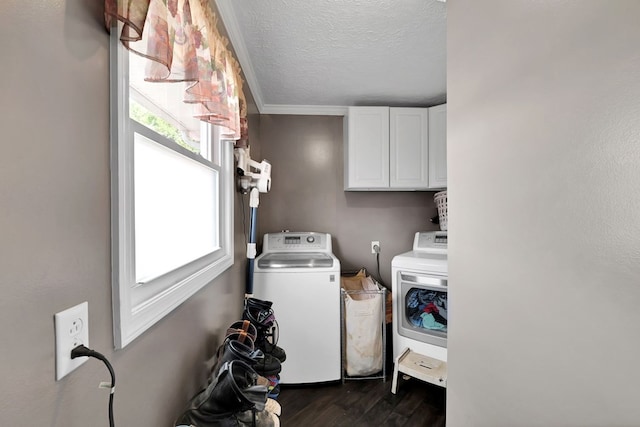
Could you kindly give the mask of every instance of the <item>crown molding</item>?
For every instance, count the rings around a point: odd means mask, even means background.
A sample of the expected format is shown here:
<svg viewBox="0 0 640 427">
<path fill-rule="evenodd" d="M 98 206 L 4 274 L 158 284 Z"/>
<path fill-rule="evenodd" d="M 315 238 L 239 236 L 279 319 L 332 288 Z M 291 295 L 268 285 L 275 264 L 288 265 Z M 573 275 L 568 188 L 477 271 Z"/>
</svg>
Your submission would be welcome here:
<svg viewBox="0 0 640 427">
<path fill-rule="evenodd" d="M 322 105 L 293 105 L 271 104 L 264 104 L 261 114 L 299 115 L 315 115 L 338 116 L 342 116 L 346 115 L 348 107 L 344 106 Z"/>
<path fill-rule="evenodd" d="M 232 4 L 233 0 L 215 0 L 217 8 L 234 50 L 248 84 L 250 90 L 256 104 L 258 111 L 263 115 L 264 105 L 262 95 L 250 57 L 249 57 L 245 42 L 233 9 Z"/>
</svg>

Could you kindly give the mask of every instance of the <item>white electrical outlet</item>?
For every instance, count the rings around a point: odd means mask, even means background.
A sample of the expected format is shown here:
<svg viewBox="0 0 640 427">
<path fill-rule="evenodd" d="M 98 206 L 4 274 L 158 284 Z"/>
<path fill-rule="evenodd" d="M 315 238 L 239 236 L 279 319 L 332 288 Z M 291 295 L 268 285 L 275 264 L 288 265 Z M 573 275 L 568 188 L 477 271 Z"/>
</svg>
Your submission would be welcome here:
<svg viewBox="0 0 640 427">
<path fill-rule="evenodd" d="M 371 253 L 374 254 L 380 252 L 380 242 L 378 241 L 371 241 Z M 376 251 L 376 247 L 377 245 L 377 249 Z"/>
<path fill-rule="evenodd" d="M 89 357 L 79 357 L 71 360 L 71 350 L 79 345 L 89 346 L 88 311 L 88 302 L 84 302 L 54 315 L 55 327 L 56 359 L 56 380 L 59 380 L 84 363 Z"/>
</svg>

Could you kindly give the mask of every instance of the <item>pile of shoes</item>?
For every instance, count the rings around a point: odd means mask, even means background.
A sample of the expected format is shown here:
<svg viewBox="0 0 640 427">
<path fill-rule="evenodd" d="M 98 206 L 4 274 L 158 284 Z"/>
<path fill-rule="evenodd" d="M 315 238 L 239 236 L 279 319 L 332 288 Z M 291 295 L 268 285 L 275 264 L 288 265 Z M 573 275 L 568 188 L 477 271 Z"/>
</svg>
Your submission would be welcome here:
<svg viewBox="0 0 640 427">
<path fill-rule="evenodd" d="M 249 426 L 256 427 L 278 427 L 281 408 L 276 400 L 280 392 L 279 375 L 286 357 L 284 350 L 276 345 L 277 338 L 276 334 L 277 326 L 271 302 L 247 297 L 243 313 L 243 320 L 237 321 L 228 327 L 224 341 L 217 351 L 216 360 L 208 380 L 208 386 L 191 399 L 187 408 L 175 423 L 176 427 Z"/>
<path fill-rule="evenodd" d="M 280 379 L 281 365 L 286 359 L 286 354 L 284 350 L 276 345 L 277 337 L 275 332 L 277 329 L 275 318 L 272 308 L 272 302 L 248 297 L 245 301 L 245 305 L 243 313 L 243 319 L 250 322 L 256 329 L 257 333 L 255 341 L 255 347 L 263 352 L 264 358 L 258 362 L 254 368 L 257 373 L 269 380 L 269 397 L 276 400 L 280 391 L 279 383 Z"/>
</svg>

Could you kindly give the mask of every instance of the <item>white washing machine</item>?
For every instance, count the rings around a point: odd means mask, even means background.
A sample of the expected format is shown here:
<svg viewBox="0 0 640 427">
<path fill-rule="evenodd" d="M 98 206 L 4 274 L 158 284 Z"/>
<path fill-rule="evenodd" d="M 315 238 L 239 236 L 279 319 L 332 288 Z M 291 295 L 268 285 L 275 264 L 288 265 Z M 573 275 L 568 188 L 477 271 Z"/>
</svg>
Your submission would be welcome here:
<svg viewBox="0 0 640 427">
<path fill-rule="evenodd" d="M 414 352 L 443 361 L 447 361 L 447 329 L 449 314 L 448 288 L 447 231 L 436 231 L 434 232 L 419 232 L 414 235 L 413 250 L 396 256 L 392 259 L 392 285 L 393 313 L 392 330 L 394 360 L 406 347 Z"/>
<path fill-rule="evenodd" d="M 302 384 L 341 380 L 341 334 L 340 311 L 340 262 L 332 253 L 331 235 L 326 233 L 306 232 L 265 233 L 262 254 L 256 258 L 254 273 L 254 297 L 272 302 L 279 333 L 277 345 L 285 350 L 286 356 L 280 375 L 280 384 Z"/>
</svg>

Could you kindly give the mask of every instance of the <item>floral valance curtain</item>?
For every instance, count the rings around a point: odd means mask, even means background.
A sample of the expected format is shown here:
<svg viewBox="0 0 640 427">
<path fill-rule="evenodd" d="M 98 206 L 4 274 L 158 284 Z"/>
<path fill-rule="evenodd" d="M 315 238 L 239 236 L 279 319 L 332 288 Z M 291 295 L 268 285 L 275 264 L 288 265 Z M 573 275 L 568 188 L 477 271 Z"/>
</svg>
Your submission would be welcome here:
<svg viewBox="0 0 640 427">
<path fill-rule="evenodd" d="M 199 119 L 228 128 L 235 139 L 247 139 L 246 103 L 242 89 L 241 69 L 228 47 L 228 40 L 219 34 L 216 17 L 207 0 L 105 0 L 105 23 L 109 30 L 116 28 L 116 20 L 124 24 L 119 38 L 127 49 L 150 60 L 145 72 L 145 80 L 156 82 L 188 82 L 185 94 L 184 101 L 195 105 L 194 115 Z"/>
</svg>

